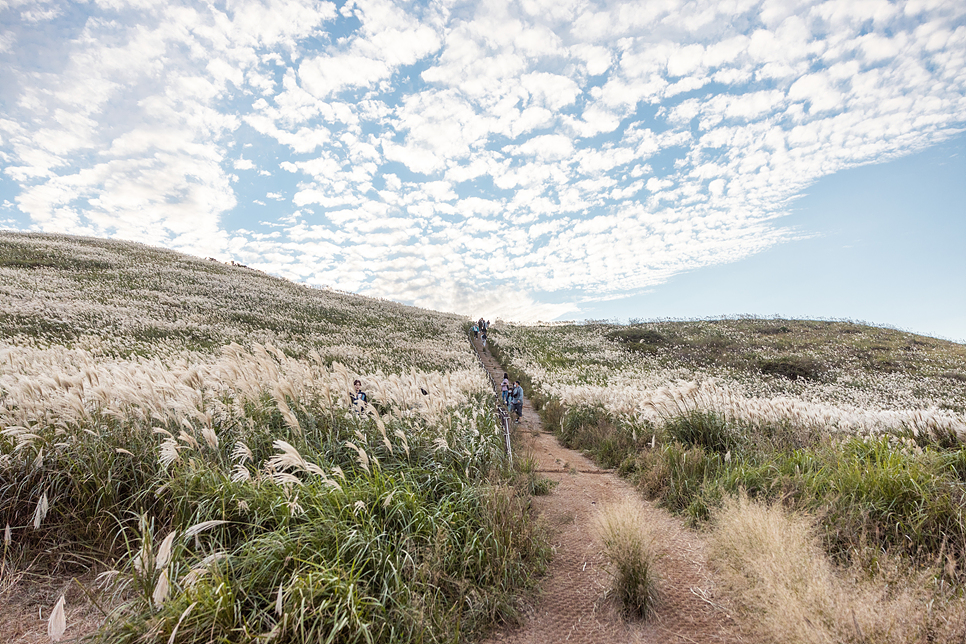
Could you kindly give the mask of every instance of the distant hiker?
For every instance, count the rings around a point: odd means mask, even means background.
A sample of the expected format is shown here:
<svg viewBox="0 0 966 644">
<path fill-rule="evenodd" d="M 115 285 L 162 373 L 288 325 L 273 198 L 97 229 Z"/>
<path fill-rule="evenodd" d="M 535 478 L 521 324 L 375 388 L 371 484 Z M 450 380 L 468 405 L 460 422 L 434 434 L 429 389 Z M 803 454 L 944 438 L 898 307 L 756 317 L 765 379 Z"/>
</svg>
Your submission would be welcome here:
<svg viewBox="0 0 966 644">
<path fill-rule="evenodd" d="M 478 321 L 478 325 L 481 330 L 481 331 L 485 331 L 485 322 L 483 318 L 481 317 Z"/>
<path fill-rule="evenodd" d="M 367 402 L 367 395 L 362 389 L 362 384 L 360 380 L 356 379 L 354 382 L 354 390 L 351 395 L 352 404 L 356 411 L 362 412 Z"/>
<path fill-rule="evenodd" d="M 487 334 L 485 330 L 484 329 L 481 335 L 482 341 L 482 345 L 484 349 L 486 348 L 487 340 Z"/>
<path fill-rule="evenodd" d="M 504 404 L 508 405 L 509 396 L 510 390 L 510 382 L 508 378 L 508 374 L 504 372 L 503 379 L 501 385 L 501 393 Z"/>
<path fill-rule="evenodd" d="M 512 410 L 517 416 L 516 423 L 519 424 L 522 417 L 523 409 L 523 391 L 519 381 L 517 379 L 510 394 L 510 400 L 512 404 Z"/>
<path fill-rule="evenodd" d="M 474 324 L 472 328 L 473 334 L 474 334 L 474 338 L 478 338 L 480 329 L 478 325 Z"/>
</svg>

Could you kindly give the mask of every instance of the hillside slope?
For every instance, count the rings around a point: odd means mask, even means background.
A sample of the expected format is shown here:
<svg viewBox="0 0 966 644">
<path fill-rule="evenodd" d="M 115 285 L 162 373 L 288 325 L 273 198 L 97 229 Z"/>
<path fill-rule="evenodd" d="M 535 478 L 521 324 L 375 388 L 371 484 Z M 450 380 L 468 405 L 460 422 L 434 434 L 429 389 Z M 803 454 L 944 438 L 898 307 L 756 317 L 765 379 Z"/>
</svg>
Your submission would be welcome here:
<svg viewBox="0 0 966 644">
<path fill-rule="evenodd" d="M 0 337 L 14 342 L 84 348 L 119 357 L 182 351 L 213 352 L 232 342 L 273 344 L 291 355 L 305 357 L 313 348 L 325 358 L 369 369 L 408 370 L 414 362 L 430 368 L 447 369 L 472 365 L 459 316 L 438 313 L 388 301 L 303 286 L 253 270 L 134 243 L 54 235 L 0 233 Z"/>
<path fill-rule="evenodd" d="M 453 641 L 515 618 L 517 598 L 548 554 L 530 522 L 526 492 L 511 488 L 489 383 L 473 355 L 458 317 L 326 290 L 310 289 L 248 269 L 134 244 L 57 236 L 0 233 L 0 524 L 5 528 L 0 574 L 0 632 L 18 642 L 40 636 L 59 593 L 67 601 L 66 637 L 77 637 L 97 626 L 97 642 L 312 642 L 329 637 L 341 642 Z M 109 619 L 77 613 L 96 593 L 98 605 L 114 608 Z M 353 382 L 359 379 L 369 401 L 353 401 Z M 36 606 L 27 601 L 34 591 L 49 599 Z M 87 581 L 84 591 L 70 580 L 75 574 Z M 107 585 L 90 583 L 98 572 Z"/>
</svg>

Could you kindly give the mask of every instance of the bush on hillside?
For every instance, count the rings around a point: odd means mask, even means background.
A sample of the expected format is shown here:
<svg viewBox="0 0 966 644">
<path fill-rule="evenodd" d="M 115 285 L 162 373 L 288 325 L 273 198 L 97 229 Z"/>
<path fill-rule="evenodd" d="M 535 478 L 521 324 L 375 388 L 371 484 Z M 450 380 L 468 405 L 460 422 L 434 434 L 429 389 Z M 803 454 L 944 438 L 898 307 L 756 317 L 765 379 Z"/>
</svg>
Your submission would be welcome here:
<svg viewBox="0 0 966 644">
<path fill-rule="evenodd" d="M 817 360 L 801 357 L 790 356 L 772 360 L 761 361 L 760 369 L 763 374 L 774 375 L 791 380 L 820 380 L 823 370 L 822 366 Z"/>
</svg>

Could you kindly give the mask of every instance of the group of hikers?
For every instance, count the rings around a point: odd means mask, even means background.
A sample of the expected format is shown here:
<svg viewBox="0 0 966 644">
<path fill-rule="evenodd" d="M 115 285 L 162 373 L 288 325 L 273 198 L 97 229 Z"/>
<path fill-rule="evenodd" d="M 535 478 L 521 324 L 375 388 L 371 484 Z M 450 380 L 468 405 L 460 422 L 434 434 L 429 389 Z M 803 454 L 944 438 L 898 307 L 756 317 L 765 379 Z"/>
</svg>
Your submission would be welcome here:
<svg viewBox="0 0 966 644">
<path fill-rule="evenodd" d="M 523 391 L 518 379 L 511 385 L 507 373 L 504 373 L 501 387 L 501 394 L 504 403 L 512 413 L 515 413 L 517 417 L 515 422 L 519 425 L 523 412 Z"/>
<path fill-rule="evenodd" d="M 502 400 L 509 410 L 516 415 L 516 424 L 520 423 L 523 413 L 523 400 L 524 394 L 518 379 L 511 384 L 508 374 L 504 372 L 501 387 Z M 365 407 L 368 400 L 367 394 L 362 389 L 362 382 L 357 378 L 353 383 L 354 390 L 350 394 L 352 405 L 356 410 L 361 412 Z M 490 322 L 481 318 L 473 327 L 474 338 L 482 338 L 483 348 L 486 346 L 486 334 Z M 421 391 L 426 394 L 425 390 Z"/>
<path fill-rule="evenodd" d="M 489 320 L 485 320 L 481 317 L 472 327 L 474 338 L 478 338 L 482 340 L 482 345 L 484 349 L 486 348 L 487 338 L 487 332 L 490 324 Z"/>
<path fill-rule="evenodd" d="M 501 393 L 503 402 L 511 413 L 516 415 L 516 423 L 519 424 L 521 420 L 523 412 L 523 390 L 518 380 L 511 384 L 507 373 L 504 373 L 501 388 Z M 482 340 L 482 346 L 485 350 L 487 342 L 487 333 L 491 322 L 481 317 L 478 321 L 473 323 L 472 330 L 474 338 Z"/>
</svg>

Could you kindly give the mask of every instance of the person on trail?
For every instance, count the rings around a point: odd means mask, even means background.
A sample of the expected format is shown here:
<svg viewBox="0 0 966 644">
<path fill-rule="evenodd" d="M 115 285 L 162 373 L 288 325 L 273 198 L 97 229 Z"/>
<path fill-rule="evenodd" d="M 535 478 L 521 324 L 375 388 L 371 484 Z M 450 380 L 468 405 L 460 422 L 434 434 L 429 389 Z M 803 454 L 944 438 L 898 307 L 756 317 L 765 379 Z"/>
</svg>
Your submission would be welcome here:
<svg viewBox="0 0 966 644">
<path fill-rule="evenodd" d="M 508 405 L 510 389 L 510 384 L 507 373 L 503 373 L 503 379 L 501 385 L 501 393 L 504 404 Z"/>
<path fill-rule="evenodd" d="M 487 333 L 485 329 L 482 332 L 481 336 L 482 340 L 482 345 L 484 349 L 486 348 L 487 340 Z"/>
<path fill-rule="evenodd" d="M 474 338 L 478 338 L 480 329 L 478 325 L 474 324 L 472 328 Z"/>
<path fill-rule="evenodd" d="M 519 381 L 517 379 L 510 394 L 510 400 L 512 404 L 512 410 L 517 416 L 516 423 L 519 424 L 523 413 L 523 391 Z"/>
<path fill-rule="evenodd" d="M 352 405 L 355 410 L 361 413 L 363 411 L 368 400 L 366 393 L 362 389 L 362 384 L 360 380 L 356 379 L 354 382 L 354 390 L 351 394 Z"/>
<path fill-rule="evenodd" d="M 480 330 L 485 332 L 486 328 L 484 319 L 481 317 L 478 321 L 478 326 Z"/>
</svg>

